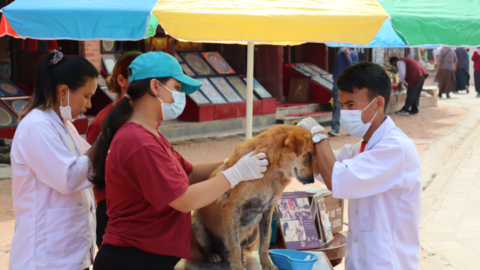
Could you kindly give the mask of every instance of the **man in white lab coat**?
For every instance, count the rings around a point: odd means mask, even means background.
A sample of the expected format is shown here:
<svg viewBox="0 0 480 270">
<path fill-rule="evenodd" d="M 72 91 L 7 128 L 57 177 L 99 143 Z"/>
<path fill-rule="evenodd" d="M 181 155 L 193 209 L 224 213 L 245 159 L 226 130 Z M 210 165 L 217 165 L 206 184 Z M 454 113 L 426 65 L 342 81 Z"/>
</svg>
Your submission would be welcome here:
<svg viewBox="0 0 480 270">
<path fill-rule="evenodd" d="M 384 112 L 391 93 L 391 84 L 388 76 L 382 67 L 374 63 L 362 62 L 349 67 L 338 77 L 339 101 L 341 105 L 341 126 L 348 134 L 362 138 L 362 141 L 354 145 L 348 145 L 332 152 L 326 131 L 312 118 L 303 119 L 298 125 L 310 130 L 314 136 L 312 138 L 316 148 L 316 171 L 321 173 L 315 177 L 325 183 L 336 198 L 349 199 L 349 224 L 346 259 L 346 270 L 366 269 L 370 270 L 389 269 L 407 270 L 417 269 L 419 261 L 419 235 L 418 230 L 421 207 L 421 184 L 419 155 L 414 144 L 394 123 Z"/>
</svg>

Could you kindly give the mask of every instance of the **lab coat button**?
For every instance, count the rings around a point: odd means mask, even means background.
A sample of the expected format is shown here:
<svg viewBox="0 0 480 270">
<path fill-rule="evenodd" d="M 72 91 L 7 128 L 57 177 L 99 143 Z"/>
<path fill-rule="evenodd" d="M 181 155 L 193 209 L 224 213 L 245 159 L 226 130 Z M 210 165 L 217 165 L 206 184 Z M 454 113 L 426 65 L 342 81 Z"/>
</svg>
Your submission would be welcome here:
<svg viewBox="0 0 480 270">
<path fill-rule="evenodd" d="M 353 239 L 355 244 L 356 243 L 358 242 L 358 238 L 356 237 Z"/>
</svg>

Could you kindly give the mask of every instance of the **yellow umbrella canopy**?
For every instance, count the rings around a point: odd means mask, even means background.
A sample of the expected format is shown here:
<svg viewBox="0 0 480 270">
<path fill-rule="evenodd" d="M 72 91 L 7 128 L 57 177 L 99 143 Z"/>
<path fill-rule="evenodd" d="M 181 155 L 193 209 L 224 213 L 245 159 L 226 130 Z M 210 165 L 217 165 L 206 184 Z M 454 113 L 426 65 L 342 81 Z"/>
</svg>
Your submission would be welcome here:
<svg viewBox="0 0 480 270">
<path fill-rule="evenodd" d="M 371 41 L 380 29 L 388 14 L 376 0 L 160 0 L 154 8 L 153 12 L 169 35 L 181 40 L 226 43 L 224 42 L 243 43 L 250 41 L 260 44 L 278 44 L 285 45 L 309 42 L 338 42 L 363 45 Z"/>
<path fill-rule="evenodd" d="M 250 139 L 252 135 L 253 109 L 253 44 L 294 45 L 306 42 L 337 42 L 364 45 L 370 42 L 375 36 L 388 16 L 377 0 L 159 0 L 154 8 L 153 12 L 166 32 L 171 36 L 180 40 L 198 42 L 225 43 L 248 43 L 247 58 L 247 90 L 246 139 Z"/>
</svg>

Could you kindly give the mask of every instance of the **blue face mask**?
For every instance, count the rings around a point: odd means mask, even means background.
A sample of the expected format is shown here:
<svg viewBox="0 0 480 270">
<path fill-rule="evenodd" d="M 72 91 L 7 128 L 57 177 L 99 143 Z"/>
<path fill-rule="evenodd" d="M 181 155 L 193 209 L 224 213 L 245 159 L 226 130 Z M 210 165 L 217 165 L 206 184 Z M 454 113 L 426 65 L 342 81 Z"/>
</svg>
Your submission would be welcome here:
<svg viewBox="0 0 480 270">
<path fill-rule="evenodd" d="M 157 97 L 161 103 L 163 117 L 163 121 L 170 120 L 177 118 L 183 111 L 186 105 L 186 98 L 185 93 L 170 90 L 166 86 L 159 82 L 166 89 L 172 93 L 172 98 L 173 96 L 174 102 L 172 103 L 164 103 L 157 95 Z"/>
</svg>

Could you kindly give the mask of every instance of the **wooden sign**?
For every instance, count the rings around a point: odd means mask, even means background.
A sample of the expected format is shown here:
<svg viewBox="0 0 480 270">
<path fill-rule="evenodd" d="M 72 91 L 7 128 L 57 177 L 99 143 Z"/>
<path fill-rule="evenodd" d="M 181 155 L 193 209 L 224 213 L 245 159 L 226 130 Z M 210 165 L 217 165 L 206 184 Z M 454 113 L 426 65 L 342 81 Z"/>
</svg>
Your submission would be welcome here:
<svg viewBox="0 0 480 270">
<path fill-rule="evenodd" d="M 321 192 L 325 192 L 325 201 L 330 222 L 331 222 L 332 234 L 336 234 L 343 231 L 344 204 L 344 199 L 338 199 L 333 197 L 331 192 L 321 188 L 313 187 L 308 187 L 298 191 L 307 192 L 309 199 L 310 203 L 312 203 L 312 199 L 314 195 Z"/>
<path fill-rule="evenodd" d="M 329 219 L 331 223 L 332 233 L 335 234 L 340 232 L 343 231 L 344 206 L 343 203 L 344 205 L 343 199 L 340 199 L 334 198 L 330 195 L 325 197 L 325 201 L 327 208 L 327 213 L 329 217 Z"/>
</svg>

